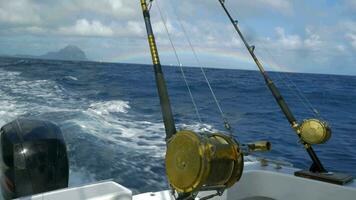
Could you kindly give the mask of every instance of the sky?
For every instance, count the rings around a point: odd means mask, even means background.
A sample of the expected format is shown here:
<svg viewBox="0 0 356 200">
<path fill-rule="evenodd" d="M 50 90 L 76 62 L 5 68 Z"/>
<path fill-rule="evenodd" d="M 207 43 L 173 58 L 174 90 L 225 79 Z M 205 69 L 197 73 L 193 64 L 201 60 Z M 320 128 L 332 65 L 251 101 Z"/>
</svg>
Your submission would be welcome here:
<svg viewBox="0 0 356 200">
<path fill-rule="evenodd" d="M 139 0 L 0 0 L 0 55 L 11 55 L 20 54 L 39 55 L 62 48 L 69 44 L 76 45 L 85 51 L 89 59 L 98 61 L 151 64 L 150 56 L 142 14 Z M 255 51 L 267 70 L 296 72 L 356 75 L 356 0 L 226 0 L 226 5 L 234 18 L 239 19 L 239 25 L 250 44 L 257 46 Z M 177 61 L 168 38 L 164 23 L 167 27 L 181 64 L 185 66 L 199 66 L 199 62 L 194 57 L 188 42 L 190 40 L 201 64 L 205 67 L 244 69 L 257 69 L 252 61 L 218 2 L 218 0 L 154 0 L 151 10 L 152 23 L 162 64 L 169 65 L 177 65 Z M 182 23 L 187 34 L 183 34 Z M 162 18 L 159 13 L 159 7 L 162 12 Z"/>
</svg>

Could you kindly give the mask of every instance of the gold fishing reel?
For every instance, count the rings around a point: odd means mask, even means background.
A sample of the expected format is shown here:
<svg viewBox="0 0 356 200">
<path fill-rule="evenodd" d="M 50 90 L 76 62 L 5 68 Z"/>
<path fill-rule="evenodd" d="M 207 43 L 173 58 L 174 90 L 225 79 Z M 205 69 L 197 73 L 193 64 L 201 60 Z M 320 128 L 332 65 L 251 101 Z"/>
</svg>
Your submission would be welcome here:
<svg viewBox="0 0 356 200">
<path fill-rule="evenodd" d="M 330 127 L 326 122 L 316 119 L 310 119 L 303 121 L 303 122 L 300 126 L 298 131 L 303 141 L 309 144 L 322 144 L 326 142 L 330 139 L 331 135 L 331 131 Z"/>
<path fill-rule="evenodd" d="M 166 165 L 166 172 L 170 184 L 178 193 L 187 193 L 196 192 L 210 188 L 217 188 L 224 189 L 230 187 L 240 179 L 243 171 L 243 155 L 238 143 L 230 137 L 219 133 L 207 134 L 198 134 L 192 131 L 183 130 L 176 133 L 171 139 L 168 144 L 165 161 Z"/>
<path fill-rule="evenodd" d="M 271 150 L 271 143 L 268 141 L 255 141 L 257 142 L 249 143 L 247 145 L 247 152 L 267 152 Z"/>
</svg>

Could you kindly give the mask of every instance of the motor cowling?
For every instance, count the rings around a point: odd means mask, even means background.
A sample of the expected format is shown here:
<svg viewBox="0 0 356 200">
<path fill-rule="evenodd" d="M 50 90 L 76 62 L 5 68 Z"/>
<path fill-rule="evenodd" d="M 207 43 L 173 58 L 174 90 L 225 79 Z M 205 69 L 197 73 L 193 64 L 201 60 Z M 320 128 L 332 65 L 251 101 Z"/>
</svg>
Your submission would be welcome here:
<svg viewBox="0 0 356 200">
<path fill-rule="evenodd" d="M 0 162 L 1 166 L 0 171 L 0 178 L 2 194 L 5 199 L 9 199 L 41 193 L 58 189 L 68 187 L 69 168 L 65 141 L 59 127 L 52 123 L 47 121 L 24 119 L 17 119 L 3 126 L 0 131 Z"/>
</svg>

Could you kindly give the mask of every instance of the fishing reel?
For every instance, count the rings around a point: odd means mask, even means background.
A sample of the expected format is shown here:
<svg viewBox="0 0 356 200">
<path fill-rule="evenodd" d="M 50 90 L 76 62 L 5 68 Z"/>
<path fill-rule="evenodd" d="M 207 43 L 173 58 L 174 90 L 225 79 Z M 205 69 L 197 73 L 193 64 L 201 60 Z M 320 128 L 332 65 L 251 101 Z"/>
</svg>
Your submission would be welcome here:
<svg viewBox="0 0 356 200">
<path fill-rule="evenodd" d="M 327 122 L 322 121 L 318 119 L 307 119 L 309 120 L 304 120 L 297 130 L 302 140 L 308 144 L 322 144 L 326 142 L 330 139 L 331 135 L 331 129 Z"/>
<path fill-rule="evenodd" d="M 183 130 L 176 133 L 168 142 L 166 156 L 165 160 L 167 177 L 172 188 L 180 194 L 192 194 L 201 191 L 216 190 L 220 196 L 221 192 L 230 187 L 240 180 L 243 170 L 243 154 L 238 143 L 233 138 L 219 133 L 199 134 L 192 131 Z"/>
<path fill-rule="evenodd" d="M 247 145 L 243 144 L 242 147 L 243 147 L 247 150 L 243 151 L 249 153 L 256 152 L 267 152 L 271 150 L 271 143 L 268 141 L 256 141 L 256 142 L 245 144 Z"/>
</svg>

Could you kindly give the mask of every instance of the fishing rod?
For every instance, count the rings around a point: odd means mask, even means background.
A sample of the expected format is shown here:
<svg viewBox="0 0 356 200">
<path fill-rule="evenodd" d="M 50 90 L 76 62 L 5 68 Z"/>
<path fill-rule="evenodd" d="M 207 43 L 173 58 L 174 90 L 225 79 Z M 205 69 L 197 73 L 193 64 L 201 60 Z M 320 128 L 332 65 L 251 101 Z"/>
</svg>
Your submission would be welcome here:
<svg viewBox="0 0 356 200">
<path fill-rule="evenodd" d="M 272 80 L 268 75 L 263 66 L 258 59 L 254 52 L 255 46 L 250 46 L 243 35 L 238 25 L 238 21 L 233 18 L 227 9 L 225 5 L 225 0 L 218 0 L 234 27 L 254 61 L 262 75 L 265 81 L 265 82 L 275 99 L 291 126 L 295 131 L 304 147 L 308 153 L 313 162 L 313 163 L 310 169 L 311 172 L 327 172 L 312 147 L 311 144 L 318 144 L 325 143 L 329 139 L 331 134 L 331 130 L 326 122 L 321 121 L 317 119 L 313 119 L 305 120 L 300 126 L 298 123 L 292 112 L 284 99 L 276 86 Z"/>
<path fill-rule="evenodd" d="M 150 20 L 150 10 L 153 0 L 150 0 L 148 5 L 145 0 L 140 0 L 148 38 L 152 59 L 158 92 L 160 99 L 161 107 L 166 133 L 166 142 L 167 148 L 165 158 L 166 175 L 170 185 L 173 196 L 178 200 L 194 200 L 199 191 L 215 191 L 215 193 L 199 199 L 209 199 L 215 196 L 221 196 L 226 189 L 232 186 L 239 181 L 242 175 L 244 163 L 242 150 L 238 142 L 233 138 L 220 133 L 200 132 L 196 132 L 188 130 L 184 130 L 176 131 L 176 130 L 164 77 L 162 71 L 157 48 Z M 257 150 L 260 146 L 254 146 Z"/>
<path fill-rule="evenodd" d="M 141 0 L 141 6 L 145 23 L 148 39 L 153 65 L 158 93 L 159 94 L 161 109 L 165 128 L 166 136 L 166 142 L 176 133 L 175 121 L 172 112 L 171 106 L 167 89 L 165 79 L 163 74 L 155 39 L 153 32 L 151 23 L 150 18 L 149 8 L 145 0 Z"/>
</svg>

